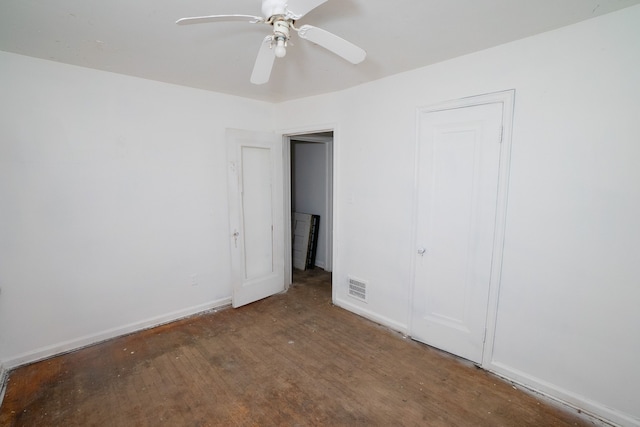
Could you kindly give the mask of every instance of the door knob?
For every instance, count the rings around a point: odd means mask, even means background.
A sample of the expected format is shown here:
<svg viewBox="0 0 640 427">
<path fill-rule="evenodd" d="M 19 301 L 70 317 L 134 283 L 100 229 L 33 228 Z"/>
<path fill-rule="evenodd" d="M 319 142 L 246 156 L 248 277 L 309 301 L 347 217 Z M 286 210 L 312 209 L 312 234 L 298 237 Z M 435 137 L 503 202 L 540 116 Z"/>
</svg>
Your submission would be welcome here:
<svg viewBox="0 0 640 427">
<path fill-rule="evenodd" d="M 419 248 L 417 251 L 418 254 L 422 256 L 424 256 L 424 254 L 428 251 L 424 248 Z"/>
</svg>

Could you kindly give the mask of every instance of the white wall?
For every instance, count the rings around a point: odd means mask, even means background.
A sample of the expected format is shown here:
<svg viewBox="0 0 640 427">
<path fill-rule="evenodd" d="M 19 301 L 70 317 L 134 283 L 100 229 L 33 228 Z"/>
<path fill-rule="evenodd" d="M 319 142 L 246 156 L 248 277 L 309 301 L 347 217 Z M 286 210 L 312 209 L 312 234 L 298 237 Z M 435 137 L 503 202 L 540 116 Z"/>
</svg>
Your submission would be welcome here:
<svg viewBox="0 0 640 427">
<path fill-rule="evenodd" d="M 326 248 L 327 240 L 326 235 L 327 225 L 325 213 L 327 207 L 326 198 L 327 170 L 326 145 L 321 143 L 297 142 L 291 140 L 292 152 L 292 192 L 293 210 L 299 212 L 320 215 L 320 225 L 315 266 L 325 269 L 326 261 Z"/>
<path fill-rule="evenodd" d="M 335 137 L 336 165 L 334 298 L 338 304 L 402 330 L 408 331 L 412 248 L 412 227 L 416 108 L 452 99 L 516 88 L 512 157 L 505 247 L 493 357 L 488 368 L 620 424 L 640 426 L 640 311 L 637 306 L 640 299 L 640 160 L 640 5 L 579 24 L 333 94 L 278 104 L 278 129 L 338 122 Z M 347 297 L 345 282 L 348 273 L 369 281 L 369 301 L 367 305 Z"/>
<path fill-rule="evenodd" d="M 225 128 L 272 129 L 273 105 L 0 52 L 0 361 L 9 367 L 125 332 L 229 302 L 231 297 L 227 202 Z"/>
</svg>

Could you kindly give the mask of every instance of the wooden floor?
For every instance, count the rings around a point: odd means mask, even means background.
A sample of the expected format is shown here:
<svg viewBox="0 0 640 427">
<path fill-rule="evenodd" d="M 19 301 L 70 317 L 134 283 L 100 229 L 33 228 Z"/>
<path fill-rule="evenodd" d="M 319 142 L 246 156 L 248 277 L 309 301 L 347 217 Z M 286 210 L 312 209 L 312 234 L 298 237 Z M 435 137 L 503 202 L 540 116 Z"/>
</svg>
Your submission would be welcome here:
<svg viewBox="0 0 640 427">
<path fill-rule="evenodd" d="M 329 275 L 317 269 L 305 274 L 286 294 L 275 296 L 239 309 L 228 309 L 191 318 L 110 341 L 12 371 L 0 413 L 0 426 L 271 426 L 340 425 L 383 426 L 397 425 L 446 426 L 571 426 L 588 424 L 584 419 L 543 402 L 482 370 L 439 351 L 413 341 L 332 305 Z"/>
</svg>

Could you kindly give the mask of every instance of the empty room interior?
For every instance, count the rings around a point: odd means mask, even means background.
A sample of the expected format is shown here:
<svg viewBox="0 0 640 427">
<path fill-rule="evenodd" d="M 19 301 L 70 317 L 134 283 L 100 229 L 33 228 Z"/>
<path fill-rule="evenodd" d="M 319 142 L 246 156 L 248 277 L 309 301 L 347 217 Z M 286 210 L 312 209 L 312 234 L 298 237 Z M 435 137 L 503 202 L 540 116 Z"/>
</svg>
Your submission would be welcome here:
<svg viewBox="0 0 640 427">
<path fill-rule="evenodd" d="M 0 424 L 15 425 L 289 425 L 640 425 L 640 0 L 406 0 L 397 2 L 357 0 L 208 0 L 120 2 L 2 0 L 0 12 Z"/>
</svg>

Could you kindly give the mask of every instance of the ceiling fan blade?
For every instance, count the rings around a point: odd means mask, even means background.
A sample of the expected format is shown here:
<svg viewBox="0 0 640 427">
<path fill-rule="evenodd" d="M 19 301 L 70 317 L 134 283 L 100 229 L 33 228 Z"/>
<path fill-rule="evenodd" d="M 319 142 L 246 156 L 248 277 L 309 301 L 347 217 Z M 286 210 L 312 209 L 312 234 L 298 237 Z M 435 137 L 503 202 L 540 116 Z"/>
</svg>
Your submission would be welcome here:
<svg viewBox="0 0 640 427">
<path fill-rule="evenodd" d="M 255 23 L 264 21 L 264 19 L 260 17 L 249 15 L 214 15 L 210 16 L 188 17 L 177 20 L 175 24 L 181 25 L 196 24 L 203 23 L 218 22 L 241 21 Z"/>
<path fill-rule="evenodd" d="M 328 0 L 289 0 L 286 7 L 287 15 L 290 19 L 297 20 L 308 13 L 312 10 L 325 3 Z"/>
<path fill-rule="evenodd" d="M 364 60 L 366 56 L 366 52 L 364 50 L 350 42 L 339 37 L 325 30 L 309 25 L 303 25 L 298 31 L 299 36 L 304 39 L 306 39 L 319 45 L 340 56 L 346 60 L 354 64 L 358 64 Z"/>
<path fill-rule="evenodd" d="M 270 76 L 275 58 L 275 53 L 271 46 L 272 44 L 273 36 L 269 35 L 263 40 L 255 62 L 254 68 L 250 79 L 251 83 L 258 85 L 266 83 L 269 81 Z"/>
</svg>

